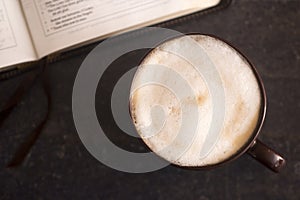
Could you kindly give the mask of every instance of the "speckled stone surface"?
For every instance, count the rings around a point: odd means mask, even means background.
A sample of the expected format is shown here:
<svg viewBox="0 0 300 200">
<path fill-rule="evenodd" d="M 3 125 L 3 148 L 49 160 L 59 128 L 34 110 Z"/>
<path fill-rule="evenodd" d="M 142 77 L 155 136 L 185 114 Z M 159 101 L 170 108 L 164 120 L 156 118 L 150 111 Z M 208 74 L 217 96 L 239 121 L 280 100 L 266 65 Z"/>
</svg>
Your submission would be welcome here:
<svg viewBox="0 0 300 200">
<path fill-rule="evenodd" d="M 198 199 L 202 200 L 221 199 L 267 199 L 278 200 L 287 199 L 296 200 L 300 198 L 300 97 L 300 0 L 235 0 L 228 8 L 193 19 L 186 23 L 180 23 L 174 24 L 168 27 L 183 32 L 197 32 L 213 34 L 225 39 L 241 50 L 252 62 L 256 67 L 264 82 L 268 98 L 268 108 L 266 120 L 260 137 L 265 143 L 282 153 L 287 160 L 287 167 L 279 174 L 273 173 L 247 155 L 243 156 L 231 163 L 216 169 L 205 171 L 181 169 L 172 165 L 158 171 L 144 174 L 131 174 L 120 172 L 105 166 L 92 157 L 81 143 L 75 128 L 72 116 L 72 89 L 76 74 L 87 53 L 65 59 L 50 65 L 46 70 L 50 84 L 50 92 L 52 101 L 49 119 L 44 129 L 22 165 L 15 168 L 5 168 L 20 143 L 41 120 L 46 113 L 47 100 L 41 85 L 41 80 L 37 80 L 35 84 L 0 127 L 0 199 Z M 130 139 L 108 127 L 111 131 L 111 139 L 122 148 L 139 151 L 145 151 L 145 147 L 139 147 L 142 143 L 136 142 L 130 145 Z M 19 82 L 22 75 L 12 79 L 0 82 L 0 97 L 2 106 L 9 95 Z M 101 109 L 103 93 L 97 91 L 96 100 L 96 107 L 99 118 L 105 118 Z M 120 59 L 119 65 L 125 68 L 133 62 Z M 114 72 L 110 72 L 107 79 L 113 79 Z M 103 84 L 105 88 L 111 87 Z"/>
</svg>

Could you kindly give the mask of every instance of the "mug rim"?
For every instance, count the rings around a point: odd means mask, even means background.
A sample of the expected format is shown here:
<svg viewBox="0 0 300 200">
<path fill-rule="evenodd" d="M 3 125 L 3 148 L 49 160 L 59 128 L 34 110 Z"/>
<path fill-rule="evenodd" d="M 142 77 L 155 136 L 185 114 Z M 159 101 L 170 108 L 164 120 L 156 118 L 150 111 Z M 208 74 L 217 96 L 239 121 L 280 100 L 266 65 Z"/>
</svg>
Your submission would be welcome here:
<svg viewBox="0 0 300 200">
<path fill-rule="evenodd" d="M 138 65 L 139 67 L 146 57 L 158 47 L 163 44 L 172 40 L 183 37 L 188 36 L 198 35 L 207 36 L 219 40 L 223 42 L 236 51 L 249 65 L 257 81 L 259 87 L 261 98 L 260 103 L 260 107 L 259 116 L 255 127 L 251 135 L 242 147 L 235 153 L 231 155 L 231 156 L 220 162 L 212 164 L 200 166 L 182 166 L 178 164 L 173 163 L 169 161 L 157 154 L 152 149 L 147 147 L 158 156 L 170 163 L 171 165 L 187 169 L 195 169 L 199 170 L 203 169 L 213 169 L 231 162 L 237 159 L 248 151 L 255 143 L 259 135 L 266 117 L 267 103 L 267 98 L 265 88 L 262 79 L 253 63 L 249 60 L 247 56 L 234 46 L 228 41 L 218 36 L 212 34 L 196 32 L 192 32 L 190 33 L 186 33 L 182 35 L 175 36 L 161 42 L 154 47 L 144 55 Z M 131 104 L 129 104 L 130 116 L 132 116 L 131 110 Z"/>
</svg>

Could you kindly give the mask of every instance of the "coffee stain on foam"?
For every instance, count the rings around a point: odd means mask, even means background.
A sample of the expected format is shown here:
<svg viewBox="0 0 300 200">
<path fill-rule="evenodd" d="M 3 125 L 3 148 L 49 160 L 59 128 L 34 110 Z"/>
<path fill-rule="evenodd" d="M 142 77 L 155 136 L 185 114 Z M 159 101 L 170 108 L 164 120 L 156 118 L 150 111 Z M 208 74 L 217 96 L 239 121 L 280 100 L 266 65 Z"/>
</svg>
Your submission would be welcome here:
<svg viewBox="0 0 300 200">
<path fill-rule="evenodd" d="M 204 105 L 207 100 L 209 95 L 207 91 L 205 91 L 205 92 L 201 94 L 197 94 L 194 96 L 190 96 L 183 99 L 181 101 L 182 104 L 193 105 L 199 108 Z"/>
<path fill-rule="evenodd" d="M 170 115 L 174 114 L 172 115 L 176 116 L 179 116 L 181 113 L 181 108 L 178 106 L 172 106 L 170 109 Z"/>
<path fill-rule="evenodd" d="M 204 103 L 208 100 L 209 94 L 208 90 L 206 89 L 204 93 L 203 91 L 203 94 L 196 95 L 198 96 L 196 98 L 198 106 L 200 106 L 204 105 Z"/>
</svg>

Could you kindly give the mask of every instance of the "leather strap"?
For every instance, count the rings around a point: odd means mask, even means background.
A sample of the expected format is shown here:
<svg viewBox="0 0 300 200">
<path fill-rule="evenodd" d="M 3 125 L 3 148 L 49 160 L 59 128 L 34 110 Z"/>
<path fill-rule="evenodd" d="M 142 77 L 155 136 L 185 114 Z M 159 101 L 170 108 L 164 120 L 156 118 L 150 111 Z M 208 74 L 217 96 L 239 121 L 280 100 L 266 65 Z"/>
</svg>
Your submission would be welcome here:
<svg viewBox="0 0 300 200">
<path fill-rule="evenodd" d="M 9 99 L 0 112 L 0 127 L 5 120 L 22 99 L 25 94 L 29 91 L 33 84 L 37 81 L 38 77 L 42 76 L 43 84 L 44 91 L 47 96 L 48 104 L 47 113 L 43 120 L 39 123 L 37 127 L 29 134 L 17 149 L 11 160 L 7 166 L 8 167 L 15 167 L 20 165 L 26 157 L 32 147 L 40 134 L 48 118 L 50 107 L 50 96 L 48 92 L 48 85 L 44 74 L 44 70 L 47 64 L 46 60 L 44 59 L 39 62 L 39 68 L 36 70 L 28 72 L 20 83 L 18 87 L 13 94 Z"/>
</svg>

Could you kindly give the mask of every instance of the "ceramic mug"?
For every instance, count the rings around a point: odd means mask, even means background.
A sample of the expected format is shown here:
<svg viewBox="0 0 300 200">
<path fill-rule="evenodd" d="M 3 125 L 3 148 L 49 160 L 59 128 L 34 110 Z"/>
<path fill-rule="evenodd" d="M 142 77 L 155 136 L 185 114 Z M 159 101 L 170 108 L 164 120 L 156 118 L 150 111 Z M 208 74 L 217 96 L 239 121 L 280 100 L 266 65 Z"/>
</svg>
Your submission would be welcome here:
<svg viewBox="0 0 300 200">
<path fill-rule="evenodd" d="M 285 159 L 273 150 L 265 145 L 257 138 L 261 131 L 266 116 L 267 100 L 265 89 L 262 80 L 253 64 L 238 50 L 227 42 L 215 36 L 195 33 L 173 38 L 164 42 L 153 49 L 146 55 L 137 70 L 131 86 L 130 103 L 130 113 L 134 124 L 141 137 L 150 149 L 161 157 L 178 166 L 203 169 L 213 168 L 232 161 L 247 153 L 260 162 L 275 172 L 279 172 L 285 164 Z M 214 118 L 223 112 L 222 125 L 218 130 L 214 127 L 216 123 Z M 182 77 L 190 83 L 184 84 L 191 88 L 185 90 L 183 81 L 177 81 Z M 218 89 L 212 89 L 207 86 L 222 88 L 220 95 L 213 93 Z M 180 132 L 182 125 L 180 121 L 186 123 L 182 126 L 187 128 Z M 203 118 L 211 124 L 206 127 Z M 233 117 L 238 114 L 239 116 L 234 122 Z M 189 135 L 184 131 L 195 131 Z M 223 111 L 214 110 L 219 106 Z M 190 97 L 188 90 L 195 96 Z M 177 87 L 173 90 L 167 87 Z M 243 100 L 238 100 L 239 94 Z M 184 121 L 184 116 L 190 119 Z M 200 151 L 206 151 L 201 156 Z M 193 119 L 195 124 L 190 125 Z M 177 89 L 177 94 L 172 94 Z M 188 129 L 193 125 L 194 129 Z M 182 110 L 182 106 L 187 110 Z M 199 113 L 195 112 L 198 108 Z M 151 84 L 147 86 L 146 82 Z M 205 94 L 209 96 L 204 98 Z"/>
</svg>

